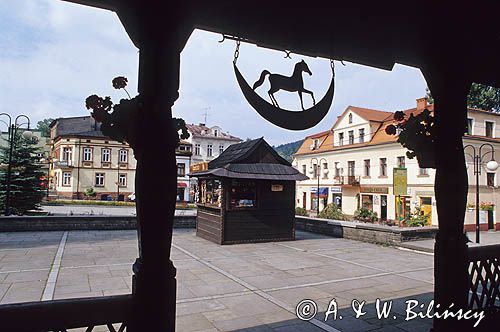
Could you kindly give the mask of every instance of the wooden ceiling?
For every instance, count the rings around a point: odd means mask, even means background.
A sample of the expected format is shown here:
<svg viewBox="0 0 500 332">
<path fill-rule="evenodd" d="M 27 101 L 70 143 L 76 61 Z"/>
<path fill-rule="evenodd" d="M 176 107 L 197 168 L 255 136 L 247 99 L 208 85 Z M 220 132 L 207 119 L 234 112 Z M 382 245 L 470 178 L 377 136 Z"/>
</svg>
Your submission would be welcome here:
<svg viewBox="0 0 500 332">
<path fill-rule="evenodd" d="M 500 44 L 500 25 L 496 22 L 500 7 L 500 2 L 483 0 L 469 1 L 455 1 L 451 7 L 448 1 L 359 1 L 311 0 L 296 4 L 292 1 L 252 0 L 245 1 L 227 0 L 148 0 L 67 0 L 73 2 L 103 8 L 123 13 L 142 15 L 144 24 L 153 24 L 158 28 L 172 28 L 171 22 L 191 31 L 195 28 L 237 36 L 260 46 L 291 51 L 296 53 L 327 58 L 342 59 L 383 69 L 391 69 L 396 62 L 420 68 L 449 66 L 454 72 L 458 72 L 472 82 L 483 83 L 500 87 L 500 58 L 496 50 Z M 137 24 L 126 24 L 127 31 L 136 45 L 141 46 L 136 35 Z"/>
</svg>

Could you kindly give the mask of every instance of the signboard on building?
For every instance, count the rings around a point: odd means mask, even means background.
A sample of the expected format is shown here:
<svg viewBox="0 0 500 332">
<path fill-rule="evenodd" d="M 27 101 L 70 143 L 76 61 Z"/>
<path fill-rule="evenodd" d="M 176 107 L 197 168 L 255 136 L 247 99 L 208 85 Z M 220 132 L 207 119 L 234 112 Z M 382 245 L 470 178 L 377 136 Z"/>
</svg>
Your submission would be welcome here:
<svg viewBox="0 0 500 332">
<path fill-rule="evenodd" d="M 319 190 L 319 194 L 320 198 L 328 197 L 329 188 L 327 187 L 320 187 Z M 316 197 L 317 189 L 319 188 L 315 187 L 312 187 L 311 189 L 312 197 Z"/>
<path fill-rule="evenodd" d="M 342 193 L 342 188 L 340 187 L 331 187 L 330 189 L 332 193 Z"/>
<path fill-rule="evenodd" d="M 393 192 L 396 196 L 400 195 L 404 196 L 408 194 L 407 181 L 407 169 L 405 168 L 394 168 L 393 171 Z"/>
<path fill-rule="evenodd" d="M 388 187 L 375 187 L 365 186 L 361 186 L 360 188 L 360 192 L 363 193 L 371 193 L 384 194 L 388 194 L 389 190 L 388 191 Z"/>
<path fill-rule="evenodd" d="M 279 184 L 274 184 L 272 185 L 271 186 L 271 191 L 275 192 L 279 192 L 283 191 L 284 188 L 283 185 Z"/>
<path fill-rule="evenodd" d="M 190 173 L 203 171 L 208 170 L 208 162 L 200 162 L 202 163 L 197 163 L 190 166 Z"/>
</svg>

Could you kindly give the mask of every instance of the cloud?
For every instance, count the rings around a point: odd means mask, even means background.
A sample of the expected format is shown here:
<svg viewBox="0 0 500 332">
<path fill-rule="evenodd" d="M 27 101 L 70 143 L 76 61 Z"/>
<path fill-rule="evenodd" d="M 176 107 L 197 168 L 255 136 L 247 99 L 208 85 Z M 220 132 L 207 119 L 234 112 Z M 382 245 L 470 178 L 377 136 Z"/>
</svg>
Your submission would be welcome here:
<svg viewBox="0 0 500 332">
<path fill-rule="evenodd" d="M 120 75 L 128 76 L 131 93 L 136 94 L 138 63 L 138 53 L 115 14 L 107 11 L 60 1 L 22 1 L 0 2 L 0 96 L 2 103 L 0 111 L 14 114 L 27 113 L 34 123 L 46 117 L 61 117 L 85 115 L 89 114 L 84 105 L 84 99 L 90 94 L 110 95 L 115 102 L 124 97 L 123 91 L 116 91 L 111 86 L 111 78 Z M 235 43 L 228 40 L 219 44 L 220 35 L 197 30 L 192 35 L 181 55 L 180 97 L 173 107 L 174 114 L 185 118 L 187 122 L 196 123 L 204 121 L 203 113 L 209 107 L 208 125 L 219 125 L 225 130 L 242 138 L 263 136 L 273 145 L 303 138 L 307 135 L 330 128 L 340 113 L 349 105 L 354 105 L 390 111 L 414 106 L 415 99 L 424 95 L 426 84 L 418 69 L 396 65 L 393 71 L 385 71 L 349 63 L 345 67 L 336 63 L 336 89 L 332 110 L 322 122 L 312 129 L 298 132 L 278 128 L 260 117 L 245 101 L 236 81 L 232 66 Z M 314 92 L 317 100 L 321 99 L 328 87 L 331 76 L 329 60 L 292 54 L 292 59 L 284 59 L 284 52 L 261 48 L 254 45 L 241 44 L 238 66 L 250 85 L 257 79 L 263 69 L 290 76 L 295 63 L 303 59 L 308 63 L 313 75 L 304 75 L 305 87 Z M 275 95 L 283 108 L 300 109 L 297 93 L 280 92 Z M 256 91 L 267 99 L 267 82 Z M 307 95 L 304 100 L 306 104 L 310 102 Z"/>
</svg>

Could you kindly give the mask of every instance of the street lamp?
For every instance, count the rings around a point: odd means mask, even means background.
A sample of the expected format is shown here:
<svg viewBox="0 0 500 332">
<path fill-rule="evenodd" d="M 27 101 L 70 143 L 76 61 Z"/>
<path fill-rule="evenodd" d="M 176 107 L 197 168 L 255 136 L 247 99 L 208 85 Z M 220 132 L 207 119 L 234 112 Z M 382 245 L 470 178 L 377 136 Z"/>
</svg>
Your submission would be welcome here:
<svg viewBox="0 0 500 332">
<path fill-rule="evenodd" d="M 481 167 L 483 164 L 483 159 L 487 154 L 492 153 L 491 160 L 486 163 L 486 168 L 490 171 L 496 171 L 499 165 L 495 160 L 495 153 L 494 148 L 490 143 L 485 143 L 481 145 L 476 154 L 476 147 L 470 144 L 465 146 L 464 151 L 468 148 L 472 148 L 473 154 L 474 170 L 474 174 L 476 177 L 476 202 L 475 207 L 476 211 L 476 243 L 480 243 L 480 234 L 479 211 L 479 176 L 481 173 Z M 482 147 L 488 146 L 491 150 L 486 152 L 482 155 Z"/>
<path fill-rule="evenodd" d="M 317 190 L 316 194 L 317 198 L 317 217 L 319 217 L 319 201 L 320 195 L 319 191 L 320 181 L 321 162 L 323 161 L 327 164 L 327 160 L 325 158 L 321 158 L 320 157 L 319 162 L 317 158 L 313 157 L 310 162 L 310 166 L 309 171 L 310 174 L 314 174 L 313 161 L 314 159 L 316 162 L 316 173 L 318 181 L 317 182 Z M 324 168 L 326 169 L 323 169 L 323 175 L 327 175 L 329 171 L 328 168 Z"/>
<path fill-rule="evenodd" d="M 17 116 L 12 123 L 12 118 L 9 114 L 5 113 L 0 113 L 0 116 L 6 116 L 8 119 L 8 123 L 2 120 L 0 121 L 8 126 L 8 132 L 9 150 L 7 170 L 6 184 L 6 188 L 5 209 L 4 213 L 7 217 L 10 213 L 10 197 L 11 175 L 11 169 L 13 150 L 14 148 L 17 131 L 22 125 L 26 124 L 28 125 L 27 129 L 22 133 L 22 137 L 27 140 L 29 140 L 33 137 L 33 133 L 30 130 L 30 121 L 29 117 L 23 114 Z M 25 118 L 28 122 L 19 124 L 18 122 L 20 118 Z"/>
</svg>

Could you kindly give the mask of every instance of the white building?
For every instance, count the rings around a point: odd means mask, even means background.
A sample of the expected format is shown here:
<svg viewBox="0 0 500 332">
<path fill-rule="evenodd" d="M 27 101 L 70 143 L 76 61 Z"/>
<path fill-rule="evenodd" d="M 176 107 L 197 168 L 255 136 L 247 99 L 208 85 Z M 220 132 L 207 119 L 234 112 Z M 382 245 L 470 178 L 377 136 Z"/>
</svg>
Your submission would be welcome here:
<svg viewBox="0 0 500 332">
<path fill-rule="evenodd" d="M 183 201 L 185 202 L 192 201 L 189 188 L 190 188 L 190 180 L 188 176 L 189 171 L 191 164 L 192 150 L 192 146 L 188 141 L 181 140 L 179 145 L 176 149 L 177 176 L 177 201 Z"/>
<path fill-rule="evenodd" d="M 423 169 L 419 167 L 416 159 L 408 159 L 404 148 L 396 141 L 397 137 L 386 134 L 385 128 L 393 122 L 393 113 L 357 107 L 349 106 L 339 117 L 330 130 L 306 137 L 303 143 L 294 156 L 293 166 L 311 179 L 297 183 L 296 206 L 315 211 L 317 202 L 316 195 L 319 175 L 320 189 L 320 210 L 328 203 L 338 203 L 345 214 L 352 215 L 361 206 L 366 207 L 376 212 L 381 219 L 393 220 L 407 216 L 419 206 L 424 213 L 430 213 L 432 225 L 438 223 L 434 190 L 435 169 Z M 463 145 L 471 144 L 477 148 L 484 143 L 493 144 L 497 157 L 500 146 L 500 126 L 495 125 L 500 119 L 499 114 L 469 108 L 468 115 L 469 132 L 464 136 Z M 480 201 L 494 203 L 494 209 L 491 213 L 483 212 L 482 229 L 495 228 L 500 229 L 500 223 L 496 223 L 499 217 L 496 207 L 500 202 L 495 192 L 498 188 L 497 171 L 491 173 L 483 166 L 480 178 Z M 393 170 L 397 167 L 407 168 L 407 177 L 408 189 L 406 195 L 397 197 L 393 194 Z M 469 178 L 469 191 L 468 202 L 471 207 L 475 204 L 475 177 L 473 173 L 474 165 L 471 156 L 466 156 Z M 434 105 L 427 105 L 427 98 L 421 98 L 417 100 L 417 107 L 403 112 L 407 113 L 419 112 L 426 108 L 433 112 Z M 466 230 L 474 230 L 475 214 L 472 209 L 466 213 Z M 485 156 L 484 162 L 491 160 L 491 153 Z M 318 162 L 321 168 L 320 175 L 316 173 Z M 308 173 L 312 165 L 313 174 Z M 488 151 L 487 145 L 482 152 Z"/>
<path fill-rule="evenodd" d="M 243 141 L 239 138 L 231 135 L 227 132 L 225 132 L 218 126 L 207 127 L 205 124 L 201 123 L 197 125 L 193 124 L 187 124 L 187 128 L 190 136 L 186 141 L 192 144 L 193 149 L 192 162 L 194 164 L 204 162 L 208 162 L 218 157 L 228 146 Z"/>
</svg>

